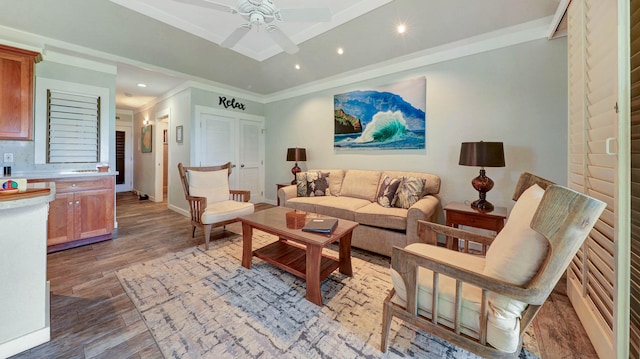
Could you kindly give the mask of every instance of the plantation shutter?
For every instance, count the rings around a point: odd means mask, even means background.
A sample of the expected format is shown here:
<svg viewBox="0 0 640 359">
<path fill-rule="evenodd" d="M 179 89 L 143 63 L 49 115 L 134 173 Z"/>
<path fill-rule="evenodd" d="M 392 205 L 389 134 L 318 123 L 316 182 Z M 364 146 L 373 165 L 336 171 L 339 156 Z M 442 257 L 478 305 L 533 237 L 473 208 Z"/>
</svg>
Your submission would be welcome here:
<svg viewBox="0 0 640 359">
<path fill-rule="evenodd" d="M 640 358 L 640 0 L 631 0 L 630 5 L 630 35 L 631 77 L 630 81 L 631 89 L 631 121 L 630 125 L 631 153 L 631 226 L 630 295 L 630 357 Z"/>
<path fill-rule="evenodd" d="M 614 329 L 616 324 L 615 316 L 617 295 L 615 245 L 616 204 L 615 200 L 616 190 L 617 158 L 607 153 L 617 135 L 617 114 L 615 108 L 617 101 L 617 11 L 616 2 L 596 0 L 571 1 L 569 12 L 569 187 L 606 202 L 607 206 L 582 248 L 571 264 L 568 277 L 568 294 L 594 346 L 600 357 L 610 357 L 615 351 Z"/>
<path fill-rule="evenodd" d="M 94 163 L 99 162 L 100 148 L 100 96 L 95 96 L 69 93 L 51 90 L 47 90 L 47 163 Z"/>
</svg>

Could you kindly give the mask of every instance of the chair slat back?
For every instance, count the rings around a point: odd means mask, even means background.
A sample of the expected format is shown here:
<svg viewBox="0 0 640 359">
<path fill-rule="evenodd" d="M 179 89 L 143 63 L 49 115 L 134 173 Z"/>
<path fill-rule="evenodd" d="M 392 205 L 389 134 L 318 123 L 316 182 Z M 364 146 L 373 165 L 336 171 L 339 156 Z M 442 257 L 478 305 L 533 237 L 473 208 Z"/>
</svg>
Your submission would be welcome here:
<svg viewBox="0 0 640 359">
<path fill-rule="evenodd" d="M 512 199 L 516 202 L 521 195 L 521 194 L 534 184 L 538 184 L 541 188 L 546 190 L 547 187 L 554 184 L 554 182 L 548 180 L 538 176 L 532 174 L 527 172 L 523 172 L 520 176 L 515 188 L 514 193 Z"/>
</svg>

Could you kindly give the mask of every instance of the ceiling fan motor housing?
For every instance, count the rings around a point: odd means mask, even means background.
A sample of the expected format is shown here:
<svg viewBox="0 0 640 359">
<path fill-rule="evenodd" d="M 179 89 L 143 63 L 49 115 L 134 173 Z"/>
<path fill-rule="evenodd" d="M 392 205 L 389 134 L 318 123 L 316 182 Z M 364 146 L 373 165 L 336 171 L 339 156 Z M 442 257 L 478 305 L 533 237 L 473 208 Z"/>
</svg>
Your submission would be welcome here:
<svg viewBox="0 0 640 359">
<path fill-rule="evenodd" d="M 276 8 L 271 0 L 239 0 L 237 4 L 237 11 L 253 25 L 259 25 L 268 23 L 274 20 L 274 13 L 276 12 Z"/>
</svg>

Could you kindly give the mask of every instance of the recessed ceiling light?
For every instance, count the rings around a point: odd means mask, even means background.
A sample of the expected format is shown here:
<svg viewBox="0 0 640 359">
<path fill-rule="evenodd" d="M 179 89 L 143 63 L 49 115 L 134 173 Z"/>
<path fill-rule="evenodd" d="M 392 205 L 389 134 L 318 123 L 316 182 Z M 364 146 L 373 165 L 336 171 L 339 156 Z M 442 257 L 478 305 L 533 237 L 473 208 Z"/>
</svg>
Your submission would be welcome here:
<svg viewBox="0 0 640 359">
<path fill-rule="evenodd" d="M 342 47 L 338 47 L 337 49 L 337 53 L 340 55 L 344 54 L 344 49 Z"/>
<path fill-rule="evenodd" d="M 399 24 L 397 27 L 397 32 L 400 34 L 402 34 L 406 32 L 406 25 L 404 24 Z"/>
<path fill-rule="evenodd" d="M 138 83 L 137 86 L 143 88 L 147 86 L 146 84 L 142 83 Z"/>
<path fill-rule="evenodd" d="M 296 70 L 300 70 L 300 68 L 301 68 L 299 64 L 295 64 L 295 66 L 294 66 Z"/>
</svg>

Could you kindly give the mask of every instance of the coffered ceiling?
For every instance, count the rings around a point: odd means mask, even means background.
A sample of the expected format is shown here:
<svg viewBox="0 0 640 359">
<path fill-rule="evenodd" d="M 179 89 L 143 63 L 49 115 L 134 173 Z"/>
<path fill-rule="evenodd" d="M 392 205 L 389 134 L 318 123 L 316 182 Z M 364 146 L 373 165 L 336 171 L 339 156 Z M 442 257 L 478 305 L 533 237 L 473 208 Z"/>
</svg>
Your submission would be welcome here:
<svg viewBox="0 0 640 359">
<path fill-rule="evenodd" d="M 2 0 L 0 4 L 0 42 L 25 44 L 46 51 L 68 54 L 118 66 L 117 83 L 118 107 L 134 109 L 188 80 L 246 92 L 259 96 L 272 94 L 312 82 L 333 77 L 490 32 L 544 18 L 550 22 L 561 0 L 277 0 L 272 1 L 280 8 L 330 8 L 334 17 L 330 23 L 277 23 L 301 49 L 295 54 L 285 53 L 262 33 L 253 30 L 232 49 L 221 48 L 218 44 L 243 21 L 239 16 L 169 0 Z M 394 31 L 399 23 L 405 23 L 408 29 L 403 35 Z M 233 7 L 236 0 L 216 0 Z M 336 53 L 338 46 L 344 49 L 343 56 Z M 147 88 L 136 87 L 139 82 L 147 83 Z"/>
</svg>

